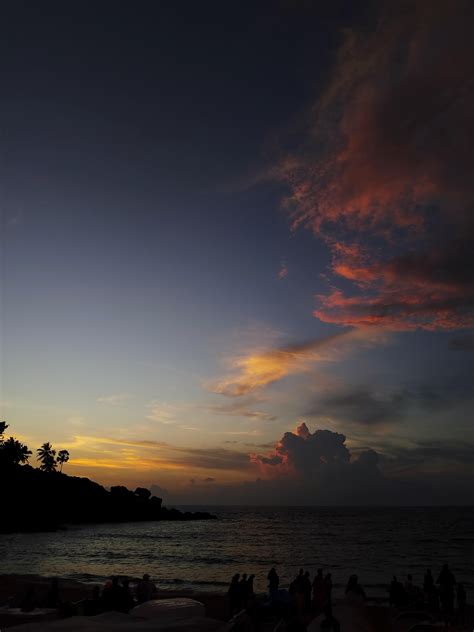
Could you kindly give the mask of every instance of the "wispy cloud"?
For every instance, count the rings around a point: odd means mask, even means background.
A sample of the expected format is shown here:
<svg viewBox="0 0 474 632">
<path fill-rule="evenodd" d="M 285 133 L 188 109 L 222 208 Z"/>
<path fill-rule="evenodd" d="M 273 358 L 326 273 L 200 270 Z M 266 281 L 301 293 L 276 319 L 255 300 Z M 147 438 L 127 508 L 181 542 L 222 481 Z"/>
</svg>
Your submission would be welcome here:
<svg viewBox="0 0 474 632">
<path fill-rule="evenodd" d="M 398 330 L 447 330 L 474 327 L 473 225 L 472 221 L 474 152 L 472 148 L 474 97 L 471 61 L 474 55 L 471 4 L 462 0 L 458 2 L 410 3 L 401 11 L 394 3 L 381 3 L 379 19 L 373 29 L 348 32 L 331 73 L 331 81 L 309 112 L 300 146 L 283 157 L 275 174 L 289 186 L 290 193 L 284 202 L 295 228 L 305 226 L 326 243 L 332 255 L 331 270 L 338 285 L 343 278 L 343 285 L 319 294 L 315 316 L 325 322 L 354 327 L 383 326 Z M 347 282 L 353 283 L 349 293 Z"/>
<path fill-rule="evenodd" d="M 243 401 L 233 401 L 235 402 L 217 405 L 218 404 L 206 406 L 206 410 L 214 414 L 229 416 L 242 417 L 257 421 L 274 421 L 277 417 L 269 413 L 262 411 L 249 409 L 249 406 L 254 402 Z"/>
<path fill-rule="evenodd" d="M 186 471 L 192 468 L 208 471 L 221 470 L 232 472 L 240 471 L 250 467 L 248 453 L 219 447 L 204 448 L 179 446 L 159 441 L 149 440 L 139 440 L 109 437 L 101 437 L 89 435 L 76 435 L 72 441 L 66 442 L 65 446 L 72 454 L 70 467 L 114 468 L 118 470 L 127 469 L 133 469 L 142 471 L 154 470 Z"/>
<path fill-rule="evenodd" d="M 177 418 L 178 407 L 174 405 L 153 400 L 148 407 L 148 414 L 146 415 L 146 419 L 166 425 L 171 425 L 175 423 Z"/>
<path fill-rule="evenodd" d="M 121 393 L 115 394 L 101 396 L 97 398 L 97 403 L 104 404 L 112 406 L 119 406 L 133 398 L 133 395 L 126 393 Z"/>
<path fill-rule="evenodd" d="M 230 375 L 217 380 L 208 386 L 211 391 L 231 397 L 240 397 L 259 390 L 290 375 L 300 374 L 308 371 L 315 363 L 332 361 L 351 351 L 356 347 L 370 345 L 385 339 L 385 335 L 382 331 L 352 330 L 338 334 L 314 340 L 301 344 L 289 345 L 278 348 L 264 349 L 257 349 L 239 357 L 234 358 L 229 361 L 231 370 Z"/>
<path fill-rule="evenodd" d="M 288 275 L 289 271 L 286 262 L 282 262 L 279 270 L 277 276 L 278 279 L 281 280 L 285 279 Z"/>
</svg>

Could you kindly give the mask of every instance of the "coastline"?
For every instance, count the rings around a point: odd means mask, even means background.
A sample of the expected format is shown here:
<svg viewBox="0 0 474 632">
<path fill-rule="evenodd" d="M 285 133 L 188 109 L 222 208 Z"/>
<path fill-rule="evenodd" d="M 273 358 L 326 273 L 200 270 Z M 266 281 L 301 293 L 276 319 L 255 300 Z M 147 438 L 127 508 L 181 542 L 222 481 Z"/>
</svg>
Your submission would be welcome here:
<svg viewBox="0 0 474 632">
<path fill-rule="evenodd" d="M 227 622 L 230 618 L 227 589 L 220 592 L 211 592 L 195 591 L 191 589 L 170 589 L 158 587 L 157 599 L 166 599 L 184 597 L 194 599 L 203 603 L 207 617 Z M 24 593 L 29 587 L 34 586 L 39 595 L 46 594 L 52 578 L 33 574 L 0 574 L 0 604 L 14 595 Z M 392 629 L 390 622 L 391 612 L 388 605 L 379 605 L 371 603 L 364 610 L 364 616 L 367 626 L 367 632 L 379 632 Z M 75 602 L 91 597 L 93 587 L 99 584 L 85 583 L 70 579 L 59 579 L 61 600 Z M 14 618 L 0 611 L 0 629 L 8 628 L 30 620 L 32 617 L 18 615 Z M 334 605 L 343 604 L 341 600 L 336 600 Z"/>
<path fill-rule="evenodd" d="M 366 632 L 398 632 L 401 628 L 393 624 L 398 611 L 390 607 L 387 602 L 369 598 L 365 604 L 355 609 L 351 609 L 350 605 L 343 599 L 335 599 L 333 605 L 335 614 L 351 621 L 357 626 L 352 629 L 362 630 Z M 197 600 L 204 605 L 206 616 L 224 623 L 229 621 L 230 617 L 227 589 L 221 591 L 207 592 L 187 588 L 179 589 L 161 588 L 158 584 L 158 592 L 157 599 L 186 598 Z M 46 595 L 48 589 L 53 578 L 34 574 L 0 574 L 0 606 L 13 596 L 24 594 L 27 589 L 33 586 L 39 597 Z M 77 602 L 91 597 L 94 586 L 102 585 L 97 582 L 86 583 L 71 579 L 56 578 L 59 582 L 61 599 L 65 602 Z M 0 630 L 16 626 L 33 620 L 31 614 L 10 614 L 0 608 Z M 471 631 L 474 618 L 474 607 L 467 605 L 465 621 L 463 625 L 454 625 L 450 628 L 460 632 Z M 53 612 L 43 620 L 54 620 L 58 618 L 57 612 Z M 138 578 L 131 578 L 132 586 Z"/>
</svg>

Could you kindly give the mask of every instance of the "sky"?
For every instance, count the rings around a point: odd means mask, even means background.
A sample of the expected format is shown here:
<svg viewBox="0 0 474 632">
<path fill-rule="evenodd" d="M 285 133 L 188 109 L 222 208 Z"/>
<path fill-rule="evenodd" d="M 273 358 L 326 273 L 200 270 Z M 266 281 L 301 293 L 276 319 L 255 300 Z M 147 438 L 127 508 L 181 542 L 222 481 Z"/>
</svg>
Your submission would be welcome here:
<svg viewBox="0 0 474 632">
<path fill-rule="evenodd" d="M 170 504 L 465 504 L 474 501 L 473 334 L 474 83 L 473 5 L 470 1 L 324 3 L 308 0 L 283 0 L 272 3 L 172 2 L 41 2 L 18 0 L 2 5 L 0 48 L 2 87 L 1 112 L 1 415 L 10 425 L 9 431 L 34 449 L 47 440 L 72 455 L 64 471 L 109 485 L 146 486 Z"/>
</svg>

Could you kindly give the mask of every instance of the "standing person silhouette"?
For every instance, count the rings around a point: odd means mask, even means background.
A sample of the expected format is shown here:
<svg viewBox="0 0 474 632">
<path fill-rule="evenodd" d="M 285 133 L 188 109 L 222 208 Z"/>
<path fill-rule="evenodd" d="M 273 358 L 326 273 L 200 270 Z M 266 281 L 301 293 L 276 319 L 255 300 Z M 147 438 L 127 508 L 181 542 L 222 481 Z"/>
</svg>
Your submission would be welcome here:
<svg viewBox="0 0 474 632">
<path fill-rule="evenodd" d="M 456 583 L 454 575 L 449 569 L 448 564 L 444 564 L 436 582 L 439 586 L 439 594 L 441 605 L 444 615 L 446 624 L 452 620 L 454 613 L 454 588 Z"/>
<path fill-rule="evenodd" d="M 239 584 L 240 574 L 236 573 L 232 578 L 228 591 L 230 616 L 232 616 L 238 612 L 240 608 L 240 589 Z"/>
<path fill-rule="evenodd" d="M 275 596 L 278 590 L 279 586 L 279 577 L 275 569 L 276 568 L 271 568 L 267 576 L 267 580 L 269 581 L 268 587 L 269 591 L 269 595 L 270 597 Z"/>
</svg>

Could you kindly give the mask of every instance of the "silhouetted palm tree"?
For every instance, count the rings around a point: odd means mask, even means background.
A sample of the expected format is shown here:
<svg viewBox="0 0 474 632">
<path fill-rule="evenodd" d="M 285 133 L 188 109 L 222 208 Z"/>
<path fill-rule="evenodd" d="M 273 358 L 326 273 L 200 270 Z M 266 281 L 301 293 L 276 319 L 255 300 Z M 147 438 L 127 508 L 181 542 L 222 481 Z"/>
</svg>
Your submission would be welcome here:
<svg viewBox="0 0 474 632">
<path fill-rule="evenodd" d="M 57 463 L 60 464 L 60 472 L 62 472 L 63 467 L 64 463 L 65 463 L 69 460 L 70 456 L 68 451 L 63 449 L 58 452 L 58 455 L 56 459 Z"/>
<path fill-rule="evenodd" d="M 5 421 L 1 421 L 0 424 L 0 444 L 2 444 L 4 439 L 3 438 L 4 433 L 7 428 L 9 427 L 7 423 Z"/>
<path fill-rule="evenodd" d="M 56 459 L 55 461 L 56 451 L 52 447 L 52 446 L 49 442 L 45 442 L 37 451 L 38 456 L 37 458 L 40 463 L 39 469 L 46 472 L 52 472 L 56 470 Z"/>
<path fill-rule="evenodd" d="M 2 442 L 1 449 L 1 453 L 2 457 L 6 463 L 17 465 L 27 463 L 30 455 L 32 454 L 28 447 L 13 437 L 12 437 Z"/>
</svg>

